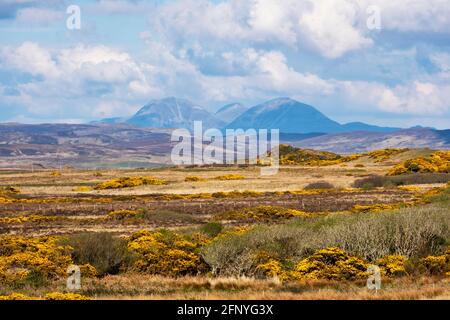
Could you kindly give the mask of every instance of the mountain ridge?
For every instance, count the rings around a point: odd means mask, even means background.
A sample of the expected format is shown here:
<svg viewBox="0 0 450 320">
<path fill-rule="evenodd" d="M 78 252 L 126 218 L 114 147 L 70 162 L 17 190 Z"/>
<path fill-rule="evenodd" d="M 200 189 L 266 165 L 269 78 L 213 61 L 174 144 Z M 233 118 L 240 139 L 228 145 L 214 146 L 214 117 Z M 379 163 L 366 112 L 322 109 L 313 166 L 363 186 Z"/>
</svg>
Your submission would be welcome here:
<svg viewBox="0 0 450 320">
<path fill-rule="evenodd" d="M 305 104 L 287 97 L 276 98 L 249 108 L 239 103 L 232 103 L 219 108 L 217 112 L 213 114 L 209 112 L 204 108 L 187 100 L 173 97 L 150 101 L 129 118 L 121 118 L 115 117 L 93 122 L 91 123 L 106 123 L 113 124 L 124 123 L 146 128 L 183 128 L 192 129 L 194 121 L 203 121 L 203 128 L 236 129 L 280 129 L 280 133 L 337 133 L 358 131 L 379 132 L 394 132 L 403 128 L 384 127 L 358 122 L 353 122 L 342 124 L 331 119 L 311 105 Z"/>
<path fill-rule="evenodd" d="M 400 128 L 381 127 L 360 122 L 354 122 L 345 124 L 341 124 L 331 119 L 312 106 L 285 97 L 271 100 L 255 106 L 251 108 L 232 122 L 226 127 L 234 129 L 241 128 L 245 129 L 254 128 L 280 129 L 280 132 L 287 133 L 309 133 L 313 132 L 328 133 L 335 133 L 351 131 L 362 131 L 360 130 L 379 132 L 388 132 L 400 130 Z"/>
</svg>

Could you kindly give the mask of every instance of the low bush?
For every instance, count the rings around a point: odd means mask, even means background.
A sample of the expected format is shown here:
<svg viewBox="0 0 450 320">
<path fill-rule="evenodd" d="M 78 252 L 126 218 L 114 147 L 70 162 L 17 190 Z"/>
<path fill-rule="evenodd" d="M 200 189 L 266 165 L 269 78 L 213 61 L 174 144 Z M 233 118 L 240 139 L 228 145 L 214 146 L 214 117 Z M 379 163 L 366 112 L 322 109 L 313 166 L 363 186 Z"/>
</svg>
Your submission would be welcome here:
<svg viewBox="0 0 450 320">
<path fill-rule="evenodd" d="M 116 274 L 127 269 L 132 262 L 132 256 L 127 249 L 127 242 L 121 238 L 115 237 L 109 233 L 83 233 L 69 236 L 63 243 L 73 248 L 71 255 L 74 263 L 78 265 L 89 264 L 95 267 L 98 276 L 103 276 L 109 274 Z"/>
<path fill-rule="evenodd" d="M 380 267 L 382 275 L 389 276 L 389 277 L 396 276 L 401 276 L 406 274 L 407 273 L 406 268 L 407 259 L 405 257 L 398 255 L 391 255 L 381 258 L 376 261 L 376 265 Z"/>
<path fill-rule="evenodd" d="M 165 230 L 156 231 L 154 232 L 143 230 L 133 234 L 129 240 L 128 245 L 128 249 L 137 255 L 133 268 L 137 271 L 153 274 L 159 274 L 169 276 L 193 275 L 204 272 L 209 269 L 198 252 L 200 247 L 205 244 L 206 238 L 196 235 L 190 236 L 178 234 Z"/>
<path fill-rule="evenodd" d="M 43 298 L 39 297 L 33 297 L 18 293 L 13 293 L 7 296 L 0 296 L 0 300 L 89 300 L 89 298 L 80 294 L 72 293 L 51 292 L 46 294 Z"/>
<path fill-rule="evenodd" d="M 328 182 L 324 181 L 319 181 L 311 183 L 304 187 L 305 190 L 318 190 L 329 189 L 333 189 L 335 188 L 334 185 Z"/>
<path fill-rule="evenodd" d="M 400 154 L 409 151 L 409 149 L 407 148 L 399 149 L 401 148 L 389 148 L 387 149 L 383 149 L 372 151 L 368 153 L 367 152 L 368 157 L 375 160 L 375 162 L 382 162 L 388 160 L 391 156 Z"/>
<path fill-rule="evenodd" d="M 187 182 L 204 182 L 208 181 L 207 179 L 203 179 L 199 177 L 195 176 L 190 176 L 186 177 L 184 181 Z"/>
<path fill-rule="evenodd" d="M 140 211 L 132 210 L 116 210 L 108 213 L 108 218 L 115 220 L 123 220 L 127 218 L 132 218 L 136 217 L 141 213 Z"/>
<path fill-rule="evenodd" d="M 357 179 L 353 184 L 352 186 L 356 188 L 368 189 L 373 188 L 389 186 L 391 185 L 390 180 L 385 177 L 376 175 L 371 176 L 360 179 Z"/>
<path fill-rule="evenodd" d="M 283 218 L 288 218 L 306 216 L 311 216 L 308 213 L 294 209 L 267 205 L 263 205 L 252 208 L 246 208 L 232 211 L 221 214 L 217 216 L 218 219 L 237 220 L 269 220 Z"/>
<path fill-rule="evenodd" d="M 422 184 L 434 184 L 447 183 L 450 179 L 450 173 L 416 173 L 412 174 L 409 174 L 397 176 L 384 176 L 374 175 L 364 178 L 356 180 L 353 184 L 353 187 L 357 188 L 372 187 L 370 188 L 380 187 L 401 186 L 405 185 Z"/>
<path fill-rule="evenodd" d="M 299 261 L 294 268 L 294 277 L 298 278 L 315 279 L 342 280 L 351 280 L 367 278 L 367 270 L 369 263 L 355 256 L 351 256 L 343 250 L 338 248 L 326 248 L 317 251 L 312 255 L 303 260 Z"/>
<path fill-rule="evenodd" d="M 201 232 L 205 234 L 209 237 L 215 237 L 221 233 L 223 231 L 224 227 L 222 223 L 220 222 L 209 222 L 201 227 Z"/>
<path fill-rule="evenodd" d="M 428 256 L 420 260 L 420 266 L 424 268 L 428 273 L 433 274 L 445 274 L 450 275 L 450 247 L 448 247 L 444 254 L 439 256 Z"/>
<path fill-rule="evenodd" d="M 225 181 L 226 180 L 241 180 L 245 179 L 245 177 L 241 175 L 237 174 L 227 174 L 229 175 L 224 175 L 215 177 L 214 179 L 217 180 L 221 180 Z"/>
<path fill-rule="evenodd" d="M 0 239 L 0 282 L 8 284 L 27 284 L 25 283 L 38 284 L 51 279 L 55 279 L 61 276 L 65 276 L 67 267 L 72 263 L 70 253 L 71 247 L 59 244 L 59 238 L 54 237 L 29 238 L 17 236 L 2 236 Z"/>
<path fill-rule="evenodd" d="M 94 188 L 95 190 L 116 189 L 135 187 L 145 185 L 163 185 L 168 183 L 164 180 L 153 177 L 123 177 L 121 178 L 113 179 L 97 184 Z"/>
<path fill-rule="evenodd" d="M 79 193 L 85 192 L 89 192 L 93 190 L 90 187 L 86 186 L 79 186 L 81 187 L 74 188 L 73 191 L 76 192 L 81 192 Z"/>
</svg>

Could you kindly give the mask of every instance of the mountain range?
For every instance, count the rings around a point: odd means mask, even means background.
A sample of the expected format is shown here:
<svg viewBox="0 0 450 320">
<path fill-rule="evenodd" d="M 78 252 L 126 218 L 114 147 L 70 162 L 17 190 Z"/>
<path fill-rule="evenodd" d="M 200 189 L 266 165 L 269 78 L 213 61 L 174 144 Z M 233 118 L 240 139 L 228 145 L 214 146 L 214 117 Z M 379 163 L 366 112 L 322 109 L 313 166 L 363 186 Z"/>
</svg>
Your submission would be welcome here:
<svg viewBox="0 0 450 320">
<path fill-rule="evenodd" d="M 29 125 L 13 123 L 0 124 L 0 168 L 14 168 L 51 167 L 55 168 L 67 165 L 83 168 L 132 167 L 147 167 L 160 166 L 164 164 L 170 165 L 170 156 L 173 146 L 170 129 L 157 129 L 141 128 L 125 124 L 45 124 Z M 382 148 L 413 148 L 450 149 L 450 130 L 437 130 L 426 128 L 416 128 L 387 133 L 359 131 L 350 133 L 336 133 L 332 134 L 314 133 L 305 134 L 293 133 L 284 133 L 280 134 L 281 143 L 289 144 L 299 147 L 330 151 L 343 154 L 364 152 Z"/>
<path fill-rule="evenodd" d="M 297 101 L 289 98 L 282 98 L 274 99 L 250 108 L 245 107 L 239 103 L 229 104 L 219 109 L 216 113 L 212 114 L 202 107 L 184 99 L 172 97 L 159 100 L 152 100 L 130 118 L 109 118 L 100 120 L 100 123 L 116 124 L 123 123 L 146 128 L 193 128 L 193 121 L 202 121 L 204 128 L 237 129 L 278 129 L 283 133 L 339 133 L 357 131 L 380 132 L 393 132 L 401 128 L 380 127 L 359 122 L 341 124 L 329 118 L 312 106 Z"/>
<path fill-rule="evenodd" d="M 247 109 L 239 103 L 226 105 L 213 114 L 201 107 L 186 100 L 174 98 L 167 98 L 162 100 L 152 100 L 130 118 L 110 118 L 88 124 L 42 124 L 32 125 L 13 123 L 0 124 L 0 168 L 14 168 L 35 166 L 54 167 L 69 165 L 79 167 L 149 167 L 170 164 L 170 156 L 173 145 L 171 135 L 173 128 L 192 128 L 193 121 L 203 121 L 203 128 L 255 128 L 280 129 L 280 142 L 304 148 L 329 151 L 342 154 L 359 153 L 382 148 L 413 148 L 450 149 L 450 130 L 437 130 L 430 128 L 415 127 L 407 129 L 380 127 L 358 122 L 341 124 L 329 118 L 313 107 L 288 98 L 278 98 Z"/>
</svg>

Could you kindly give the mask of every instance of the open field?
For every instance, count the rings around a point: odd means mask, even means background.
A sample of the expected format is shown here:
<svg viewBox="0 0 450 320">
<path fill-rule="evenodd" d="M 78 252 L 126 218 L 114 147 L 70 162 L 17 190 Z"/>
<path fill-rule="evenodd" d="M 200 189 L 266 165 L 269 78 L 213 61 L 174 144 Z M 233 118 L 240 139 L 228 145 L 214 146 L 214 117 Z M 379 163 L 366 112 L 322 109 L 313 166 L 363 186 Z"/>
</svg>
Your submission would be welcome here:
<svg viewBox="0 0 450 320">
<path fill-rule="evenodd" d="M 41 170 L 37 171 L 8 170 L 0 172 L 0 235 L 5 243 L 0 250 L 0 295 L 8 295 L 15 291 L 35 298 L 53 291 L 64 292 L 64 275 L 68 260 L 82 266 L 83 286 L 79 293 L 92 298 L 105 299 L 439 299 L 449 299 L 448 265 L 450 218 L 446 174 L 411 175 L 388 178 L 386 174 L 395 166 L 410 158 L 430 156 L 431 150 L 407 150 L 377 161 L 366 155 L 350 161 L 323 166 L 301 165 L 283 165 L 276 176 L 261 176 L 258 166 L 168 168 L 90 171 L 65 168 L 60 171 Z M 364 287 L 367 277 L 365 269 L 371 263 L 382 265 L 383 289 L 376 294 Z M 328 254 L 344 260 L 335 266 L 324 265 L 324 270 L 340 267 L 329 274 L 317 274 L 308 269 L 309 259 L 316 259 Z M 116 187 L 121 183 L 133 183 L 132 187 Z M 34 238 L 42 244 L 26 244 Z"/>
</svg>

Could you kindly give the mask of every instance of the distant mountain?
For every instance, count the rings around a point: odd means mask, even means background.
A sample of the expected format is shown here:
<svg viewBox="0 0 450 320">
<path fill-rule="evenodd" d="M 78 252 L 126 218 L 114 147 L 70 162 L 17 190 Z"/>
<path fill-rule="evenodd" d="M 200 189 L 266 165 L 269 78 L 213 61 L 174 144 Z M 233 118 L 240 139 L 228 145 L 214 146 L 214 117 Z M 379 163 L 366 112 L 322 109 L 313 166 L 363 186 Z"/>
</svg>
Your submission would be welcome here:
<svg viewBox="0 0 450 320">
<path fill-rule="evenodd" d="M 287 133 L 338 132 L 342 129 L 340 124 L 328 118 L 313 107 L 288 98 L 279 98 L 264 103 L 251 108 L 228 125 L 227 128 L 237 129 L 238 128 L 247 129 L 251 128 L 260 129 L 280 129 L 280 132 Z"/>
<path fill-rule="evenodd" d="M 401 130 L 401 128 L 389 127 L 381 127 L 373 125 L 366 124 L 361 122 L 351 122 L 353 123 L 349 123 L 342 125 L 343 132 L 365 131 L 374 132 L 386 132 L 384 133 L 390 132 L 394 132 L 400 130 Z"/>
<path fill-rule="evenodd" d="M 100 123 L 109 124 L 118 124 L 126 122 L 127 119 L 122 117 L 113 117 L 111 118 L 105 118 L 98 121 L 93 121 L 89 123 L 92 124 L 102 124 Z"/>
<path fill-rule="evenodd" d="M 170 156 L 173 145 L 170 140 L 172 129 L 157 129 L 139 128 L 125 124 L 100 124 L 94 125 L 72 124 L 48 124 L 30 125 L 11 123 L 9 124 L 0 124 L 0 168 L 18 168 L 23 167 L 29 168 L 32 164 L 47 167 L 58 167 L 65 165 L 90 168 L 103 167 L 146 167 L 165 164 L 170 164 Z M 368 132 L 360 132 L 329 134 L 310 134 L 280 133 L 281 142 L 304 148 L 328 151 L 342 154 L 366 152 L 377 149 L 398 147 L 442 149 L 450 150 L 450 130 L 436 130 L 427 128 L 402 130 L 390 133 Z"/>
<path fill-rule="evenodd" d="M 289 98 L 279 98 L 264 103 L 251 108 L 233 121 L 226 127 L 235 129 L 240 128 L 246 129 L 253 128 L 258 129 L 262 128 L 273 129 L 280 129 L 280 132 L 287 133 L 334 133 L 355 131 L 388 132 L 399 130 L 398 128 L 387 128 L 370 125 L 358 122 L 350 123 L 343 125 L 329 118 L 313 107 L 299 102 Z"/>
<path fill-rule="evenodd" d="M 420 148 L 443 149 L 450 149 L 450 130 L 436 130 L 428 128 L 414 128 L 385 133 L 379 132 L 371 132 L 363 131 L 346 133 L 328 134 L 306 139 L 300 139 L 296 141 L 291 140 L 290 143 L 297 147 L 308 148 L 318 150 L 324 150 L 337 153 L 357 153 L 386 148 Z"/>
<path fill-rule="evenodd" d="M 192 103 L 187 100 L 172 97 L 160 100 L 153 100 L 139 110 L 136 114 L 126 121 L 126 123 L 140 127 L 163 128 L 193 128 L 193 121 L 202 121 L 204 128 L 221 128 L 225 123 L 219 120 L 201 107 Z"/>
<path fill-rule="evenodd" d="M 232 104 L 228 104 L 221 108 L 215 113 L 215 117 L 226 123 L 230 123 L 235 120 L 235 119 L 249 109 L 239 103 L 234 103 Z"/>
</svg>

